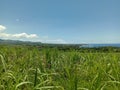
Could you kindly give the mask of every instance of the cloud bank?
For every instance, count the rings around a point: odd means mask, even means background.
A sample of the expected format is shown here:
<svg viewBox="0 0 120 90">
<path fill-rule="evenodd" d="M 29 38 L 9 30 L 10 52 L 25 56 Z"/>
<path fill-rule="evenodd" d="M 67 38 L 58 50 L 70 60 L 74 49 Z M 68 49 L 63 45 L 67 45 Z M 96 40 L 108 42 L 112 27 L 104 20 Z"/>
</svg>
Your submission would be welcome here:
<svg viewBox="0 0 120 90">
<path fill-rule="evenodd" d="M 1 25 L 0 26 L 0 38 L 5 39 L 19 40 L 23 40 L 27 41 L 25 40 L 30 41 L 38 42 L 39 40 L 39 42 L 48 43 L 64 43 L 64 44 L 67 42 L 62 39 L 51 39 L 47 36 L 44 36 L 40 37 L 36 34 L 28 34 L 24 32 L 22 33 L 18 33 L 14 34 L 6 33 L 3 31 L 7 29 L 5 26 Z"/>
<path fill-rule="evenodd" d="M 0 33 L 0 37 L 3 38 L 10 39 L 14 38 L 18 39 L 22 39 L 26 38 L 29 39 L 35 38 L 39 37 L 35 34 L 29 34 L 25 33 L 13 34 L 4 33 Z"/>
<path fill-rule="evenodd" d="M 7 28 L 5 26 L 1 25 L 0 26 L 0 31 L 3 31 Z"/>
<path fill-rule="evenodd" d="M 55 43 L 62 44 L 66 44 L 67 42 L 62 39 L 49 39 L 43 42 L 46 43 Z"/>
<path fill-rule="evenodd" d="M 0 38 L 7 39 L 30 39 L 37 38 L 39 37 L 35 34 L 31 34 L 23 33 L 18 33 L 14 34 L 4 33 L 4 30 L 7 28 L 5 26 L 1 25 L 0 26 Z"/>
</svg>

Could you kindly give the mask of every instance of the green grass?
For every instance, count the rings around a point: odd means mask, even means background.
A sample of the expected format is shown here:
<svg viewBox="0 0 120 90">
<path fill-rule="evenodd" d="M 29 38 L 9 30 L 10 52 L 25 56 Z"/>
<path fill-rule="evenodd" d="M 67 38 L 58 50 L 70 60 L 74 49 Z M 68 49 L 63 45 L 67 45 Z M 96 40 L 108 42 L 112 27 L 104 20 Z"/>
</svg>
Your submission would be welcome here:
<svg viewBox="0 0 120 90">
<path fill-rule="evenodd" d="M 84 53 L 73 50 L 67 51 L 65 52 L 61 50 L 55 49 L 39 49 L 34 47 L 26 46 L 9 46 L 5 45 L 7 46 L 0 46 L 0 90 L 119 90 L 120 88 L 120 53 L 97 53 L 99 52 L 91 53 L 84 52 Z"/>
</svg>

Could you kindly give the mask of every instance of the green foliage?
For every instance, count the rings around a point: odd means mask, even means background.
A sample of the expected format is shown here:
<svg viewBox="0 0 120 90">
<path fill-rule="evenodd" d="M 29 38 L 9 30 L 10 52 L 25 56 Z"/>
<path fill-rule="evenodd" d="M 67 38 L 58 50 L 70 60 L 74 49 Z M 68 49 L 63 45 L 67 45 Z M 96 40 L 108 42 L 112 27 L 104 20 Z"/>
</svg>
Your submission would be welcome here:
<svg viewBox="0 0 120 90">
<path fill-rule="evenodd" d="M 112 52 L 113 51 L 112 47 L 111 49 L 107 49 L 105 50 L 109 50 L 109 52 L 104 51 L 105 49 L 104 47 L 100 52 L 99 52 L 93 49 L 84 49 L 84 48 L 79 50 L 71 49 L 68 51 L 61 50 L 57 48 L 46 48 L 40 49 L 37 47 L 21 45 L 16 45 L 12 46 L 6 45 L 1 45 L 0 48 L 0 90 L 119 90 L 120 86 L 120 53 Z"/>
</svg>

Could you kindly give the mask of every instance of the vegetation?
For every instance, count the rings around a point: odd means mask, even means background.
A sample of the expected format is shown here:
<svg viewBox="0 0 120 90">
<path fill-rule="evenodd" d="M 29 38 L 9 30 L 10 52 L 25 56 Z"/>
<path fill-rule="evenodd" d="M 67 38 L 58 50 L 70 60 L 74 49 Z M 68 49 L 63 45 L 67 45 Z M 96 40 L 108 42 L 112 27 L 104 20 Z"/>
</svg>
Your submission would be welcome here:
<svg viewBox="0 0 120 90">
<path fill-rule="evenodd" d="M 72 49 L 74 48 L 65 50 L 65 48 L 51 48 L 43 47 L 45 48 L 40 48 L 40 46 L 32 47 L 34 46 L 18 45 L 0 45 L 0 90 L 119 90 L 120 88 L 120 57 L 119 48 L 94 48 L 88 49 L 89 48 Z"/>
</svg>

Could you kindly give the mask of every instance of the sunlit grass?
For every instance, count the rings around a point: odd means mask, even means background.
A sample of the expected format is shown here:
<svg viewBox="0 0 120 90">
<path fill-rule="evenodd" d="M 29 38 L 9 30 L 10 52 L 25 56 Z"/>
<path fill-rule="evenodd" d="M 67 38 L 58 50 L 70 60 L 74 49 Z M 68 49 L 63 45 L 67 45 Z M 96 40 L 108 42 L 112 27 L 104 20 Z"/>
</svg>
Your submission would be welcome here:
<svg viewBox="0 0 120 90">
<path fill-rule="evenodd" d="M 26 46 L 0 46 L 0 90 L 119 90 L 120 86 L 120 53 L 83 53 L 73 50 L 64 52 L 56 49 L 45 49 L 39 50 L 38 48 Z"/>
</svg>

